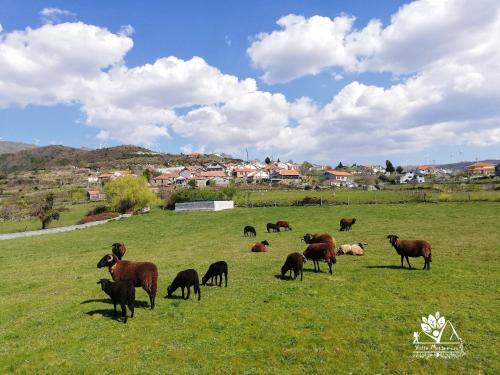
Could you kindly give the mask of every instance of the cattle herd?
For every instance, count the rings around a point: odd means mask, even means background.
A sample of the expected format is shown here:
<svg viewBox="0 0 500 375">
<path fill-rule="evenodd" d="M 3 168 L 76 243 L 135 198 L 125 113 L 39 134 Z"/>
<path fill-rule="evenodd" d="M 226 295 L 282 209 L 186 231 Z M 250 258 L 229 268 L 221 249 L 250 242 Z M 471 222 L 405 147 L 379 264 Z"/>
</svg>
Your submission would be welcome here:
<svg viewBox="0 0 500 375">
<path fill-rule="evenodd" d="M 135 287 L 142 287 L 149 296 L 150 308 L 154 308 L 157 291 L 158 269 L 154 263 L 123 260 L 127 249 L 123 243 L 114 243 L 111 249 L 113 253 L 104 256 L 97 264 L 98 268 L 107 267 L 113 281 L 106 279 L 101 279 L 96 283 L 101 284 L 102 290 L 110 297 L 114 305 L 114 314 L 117 315 L 116 304 L 121 306 L 123 322 L 127 323 L 127 315 L 126 306 L 130 307 L 130 317 L 134 317 L 135 293 Z M 304 263 L 308 260 L 313 261 L 314 272 L 320 272 L 320 262 L 324 262 L 328 265 L 330 274 L 332 274 L 337 255 L 350 255 L 363 256 L 367 245 L 366 241 L 353 244 L 342 244 L 336 252 L 336 239 L 329 234 L 325 233 L 306 234 L 300 239 L 308 245 L 303 253 L 295 252 L 288 255 L 281 269 L 281 276 L 284 280 L 287 272 L 294 281 L 300 274 L 300 280 L 303 281 L 303 271 Z M 401 267 L 404 268 L 404 258 L 411 269 L 408 257 L 424 257 L 424 269 L 430 270 L 431 254 L 431 245 L 425 240 L 400 240 L 397 235 L 391 234 L 386 237 L 401 258 Z M 197 271 L 193 269 L 187 269 L 178 273 L 167 289 L 166 298 L 172 298 L 175 291 L 180 288 L 183 299 L 189 299 L 192 288 L 199 301 L 201 297 L 200 283 Z M 228 272 L 228 264 L 224 261 L 219 261 L 210 265 L 202 280 L 201 286 L 207 285 L 208 280 L 213 285 L 222 286 L 223 275 L 227 288 Z M 267 233 L 278 232 L 282 229 L 291 231 L 292 228 L 287 221 L 278 221 L 274 223 L 266 223 Z M 341 218 L 340 223 L 340 231 L 349 231 L 356 222 L 356 218 Z M 266 239 L 258 242 L 250 248 L 252 252 L 267 252 L 270 245 Z M 256 236 L 257 232 L 254 226 L 244 226 L 243 236 Z"/>
</svg>

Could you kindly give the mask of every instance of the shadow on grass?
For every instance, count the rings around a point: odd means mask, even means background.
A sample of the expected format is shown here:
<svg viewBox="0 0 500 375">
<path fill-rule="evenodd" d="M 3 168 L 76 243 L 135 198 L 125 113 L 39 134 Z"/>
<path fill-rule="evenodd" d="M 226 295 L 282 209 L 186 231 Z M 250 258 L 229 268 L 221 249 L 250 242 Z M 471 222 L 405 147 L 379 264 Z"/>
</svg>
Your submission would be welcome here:
<svg viewBox="0 0 500 375">
<path fill-rule="evenodd" d="M 215 286 L 220 287 L 224 287 L 224 282 L 220 285 L 214 282 L 210 282 L 209 284 L 208 282 L 205 284 L 200 284 L 200 286 L 206 286 L 211 287 Z"/>
<path fill-rule="evenodd" d="M 163 299 L 179 300 L 183 300 L 185 299 L 181 296 L 183 295 L 173 295 L 169 297 L 168 295 L 163 297 L 165 298 Z M 192 297 L 191 295 L 190 298 Z"/>
<path fill-rule="evenodd" d="M 112 300 L 110 299 L 91 299 L 83 301 L 82 300 L 81 304 L 93 303 L 94 302 L 100 302 L 104 303 L 113 304 Z M 148 308 L 149 306 L 148 302 L 136 300 L 134 305 L 136 309 L 137 308 Z M 119 305 L 120 304 L 116 305 L 119 306 Z M 95 310 L 98 311 L 100 310 Z"/>
<path fill-rule="evenodd" d="M 84 314 L 86 314 L 90 316 L 96 315 L 97 314 L 123 324 L 123 319 L 121 316 L 121 310 L 119 307 L 117 310 L 117 315 L 114 314 L 114 310 L 112 309 L 98 309 L 89 311 Z M 130 312 L 127 308 L 127 313 L 130 320 Z"/>
<path fill-rule="evenodd" d="M 275 278 L 286 281 L 292 281 L 299 280 L 300 282 L 300 275 L 298 275 L 296 279 L 292 278 L 294 277 L 292 276 L 287 275 L 283 277 L 282 276 L 281 274 L 277 274 L 276 273 Z"/>
<path fill-rule="evenodd" d="M 326 273 L 329 271 L 319 270 L 321 271 L 316 271 L 312 268 L 305 268 L 304 267 L 303 272 L 318 273 Z M 327 268 L 328 270 L 328 267 Z"/>
<path fill-rule="evenodd" d="M 401 266 L 391 265 L 378 265 L 376 266 L 365 266 L 365 268 L 376 269 L 386 269 L 403 270 L 401 269 L 409 270 L 413 271 L 418 269 L 412 267 L 411 269 L 406 268 L 408 267 L 401 268 Z"/>
</svg>

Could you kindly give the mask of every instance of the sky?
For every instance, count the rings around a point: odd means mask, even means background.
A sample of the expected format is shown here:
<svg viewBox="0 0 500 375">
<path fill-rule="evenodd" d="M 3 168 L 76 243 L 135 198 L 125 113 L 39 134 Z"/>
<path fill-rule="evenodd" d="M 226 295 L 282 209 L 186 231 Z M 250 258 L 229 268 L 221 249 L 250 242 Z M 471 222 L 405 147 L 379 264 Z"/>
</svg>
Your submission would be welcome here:
<svg viewBox="0 0 500 375">
<path fill-rule="evenodd" d="M 398 165 L 444 163 L 500 157 L 500 2 L 494 0 L 352 1 L 103 1 L 34 1 L 0 0 L 0 139 L 44 145 L 53 144 L 93 148 L 135 143 L 162 152 L 223 152 L 238 157 L 263 158 L 268 157 L 325 163 L 382 163 L 388 158 Z"/>
</svg>

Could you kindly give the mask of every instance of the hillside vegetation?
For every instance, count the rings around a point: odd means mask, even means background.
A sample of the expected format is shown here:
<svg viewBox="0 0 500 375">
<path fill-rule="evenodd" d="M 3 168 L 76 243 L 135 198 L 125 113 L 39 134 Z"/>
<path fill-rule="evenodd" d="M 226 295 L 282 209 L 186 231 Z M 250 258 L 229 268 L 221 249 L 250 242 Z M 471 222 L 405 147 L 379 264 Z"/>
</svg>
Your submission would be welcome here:
<svg viewBox="0 0 500 375">
<path fill-rule="evenodd" d="M 126 145 L 114 147 L 91 150 L 86 150 L 58 145 L 54 145 L 25 150 L 12 154 L 8 154 L 0 155 L 0 172 L 7 173 L 25 171 L 36 169 L 48 169 L 67 166 L 85 167 L 107 169 L 105 168 L 124 169 L 129 169 L 139 165 L 143 166 L 149 164 L 170 166 L 185 165 L 191 165 L 216 161 L 232 161 L 237 160 L 223 158 L 213 155 L 201 155 L 194 157 L 190 157 L 186 155 L 180 155 L 157 153 L 141 147 L 130 145 Z"/>
</svg>

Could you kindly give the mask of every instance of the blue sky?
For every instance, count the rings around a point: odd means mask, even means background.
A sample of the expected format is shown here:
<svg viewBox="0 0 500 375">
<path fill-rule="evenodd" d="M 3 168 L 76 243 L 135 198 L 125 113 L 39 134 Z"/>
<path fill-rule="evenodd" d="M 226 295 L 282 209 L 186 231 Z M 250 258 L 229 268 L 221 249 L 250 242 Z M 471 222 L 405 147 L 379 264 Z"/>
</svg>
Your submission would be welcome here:
<svg viewBox="0 0 500 375">
<path fill-rule="evenodd" d="M 136 129 L 133 121 L 122 126 L 122 117 L 110 118 L 100 113 L 90 118 L 104 107 L 118 107 L 113 98 L 97 98 L 96 92 L 80 95 L 81 89 L 72 86 L 68 95 L 67 83 L 54 89 L 51 82 L 43 83 L 43 77 L 25 75 L 19 67 L 19 81 L 7 76 L 3 87 L 0 63 L 0 87 L 7 99 L 0 100 L 0 135 L 1 139 L 46 145 L 53 143 L 79 147 L 110 146 L 125 143 L 136 143 L 167 152 L 196 150 L 232 153 L 240 157 L 246 147 L 252 156 L 263 158 L 269 154 L 300 160 L 376 163 L 389 158 L 400 164 L 443 162 L 499 157 L 499 113 L 481 114 L 481 106 L 488 107 L 494 98 L 477 97 L 479 92 L 491 89 L 476 86 L 499 78 L 482 66 L 472 66 L 472 71 L 460 72 L 466 81 L 458 90 L 454 78 L 439 83 L 439 93 L 424 77 L 456 77 L 453 61 L 465 61 L 462 65 L 471 65 L 463 56 L 472 43 L 466 39 L 450 43 L 454 48 L 443 48 L 440 54 L 425 56 L 416 66 L 408 56 L 417 42 L 424 47 L 429 41 L 424 28 L 407 28 L 427 7 L 431 19 L 433 13 L 432 4 L 414 4 L 401 12 L 402 1 L 369 2 L 365 1 L 187 1 L 183 2 L 141 1 L 3 1 L 0 5 L 1 42 L 9 47 L 9 35 L 30 29 L 42 32 L 47 24 L 54 27 L 66 23 L 76 27 L 95 26 L 117 36 L 126 24 L 135 30 L 120 39 L 134 42 L 132 47 L 122 47 L 110 61 L 94 68 L 105 75 L 112 65 L 122 65 L 131 70 L 170 56 L 177 58 L 182 66 L 194 57 L 201 57 L 207 66 L 218 70 L 222 76 L 234 76 L 241 81 L 250 78 L 255 80 L 256 89 L 241 88 L 239 84 L 232 84 L 235 94 L 207 94 L 187 100 L 192 105 L 156 103 L 154 108 L 132 110 L 132 114 L 145 110 L 142 128 Z M 470 17 L 472 10 L 463 4 L 454 5 L 456 24 L 439 25 L 440 14 L 434 20 L 436 41 L 448 39 L 451 32 L 465 24 L 472 29 L 469 34 L 484 33 L 487 14 Z M 65 42 L 77 51 L 81 48 L 78 39 L 73 40 L 43 40 L 49 58 L 66 59 L 77 66 L 70 75 L 79 76 L 78 65 L 67 50 L 58 55 Z M 467 102 L 470 96 L 477 104 L 460 119 L 441 113 L 442 108 L 452 108 L 457 103 Z M 258 91 L 255 112 L 276 111 L 272 116 L 255 118 L 251 108 L 241 109 L 241 103 L 247 101 L 248 91 Z M 41 92 L 54 90 L 54 100 L 27 93 L 16 93 L 15 86 L 29 87 L 31 83 Z M 371 39 L 355 33 L 363 30 L 376 18 L 382 24 Z M 299 98 L 307 97 L 313 114 L 295 115 Z M 278 19 L 290 15 L 302 16 L 300 20 L 292 20 L 284 26 L 277 26 Z M 0 49 L 0 61 L 13 61 L 11 49 Z M 135 105 L 139 98 L 121 98 L 125 110 Z M 304 39 L 312 42 L 298 46 L 293 32 L 304 33 Z M 340 56 L 329 56 L 335 48 L 349 51 Z M 25 33 L 26 46 L 39 39 Z M 340 32 L 334 25 L 353 22 Z M 331 105 L 345 96 L 349 104 Z M 407 38 L 407 42 L 395 41 L 394 34 Z M 25 56 L 38 64 L 37 53 Z M 192 76 L 193 85 L 207 77 Z M 101 83 L 89 83 L 100 94 Z M 85 81 L 95 80 L 97 75 L 87 76 L 82 72 Z M 403 97 L 407 102 L 401 100 L 397 86 L 402 84 Z M 439 98 L 424 105 L 419 104 L 430 97 Z M 50 11 L 43 15 L 41 9 L 58 9 L 59 13 Z M 210 84 L 218 85 L 221 77 L 216 76 Z M 144 95 L 155 96 L 156 86 Z M 103 53 L 90 47 L 87 54 Z M 233 96 L 241 96 L 241 101 L 232 103 Z M 335 45 L 336 32 L 343 41 Z M 498 14 L 497 6 L 491 5 L 491 12 Z M 150 119 L 150 113 L 157 110 L 159 114 Z M 395 14 L 402 22 L 390 20 Z M 450 70 L 439 71 L 446 63 Z M 348 45 L 350 36 L 356 41 Z M 143 138 L 141 132 L 152 133 Z M 59 73 L 48 71 L 45 76 Z"/>
</svg>

